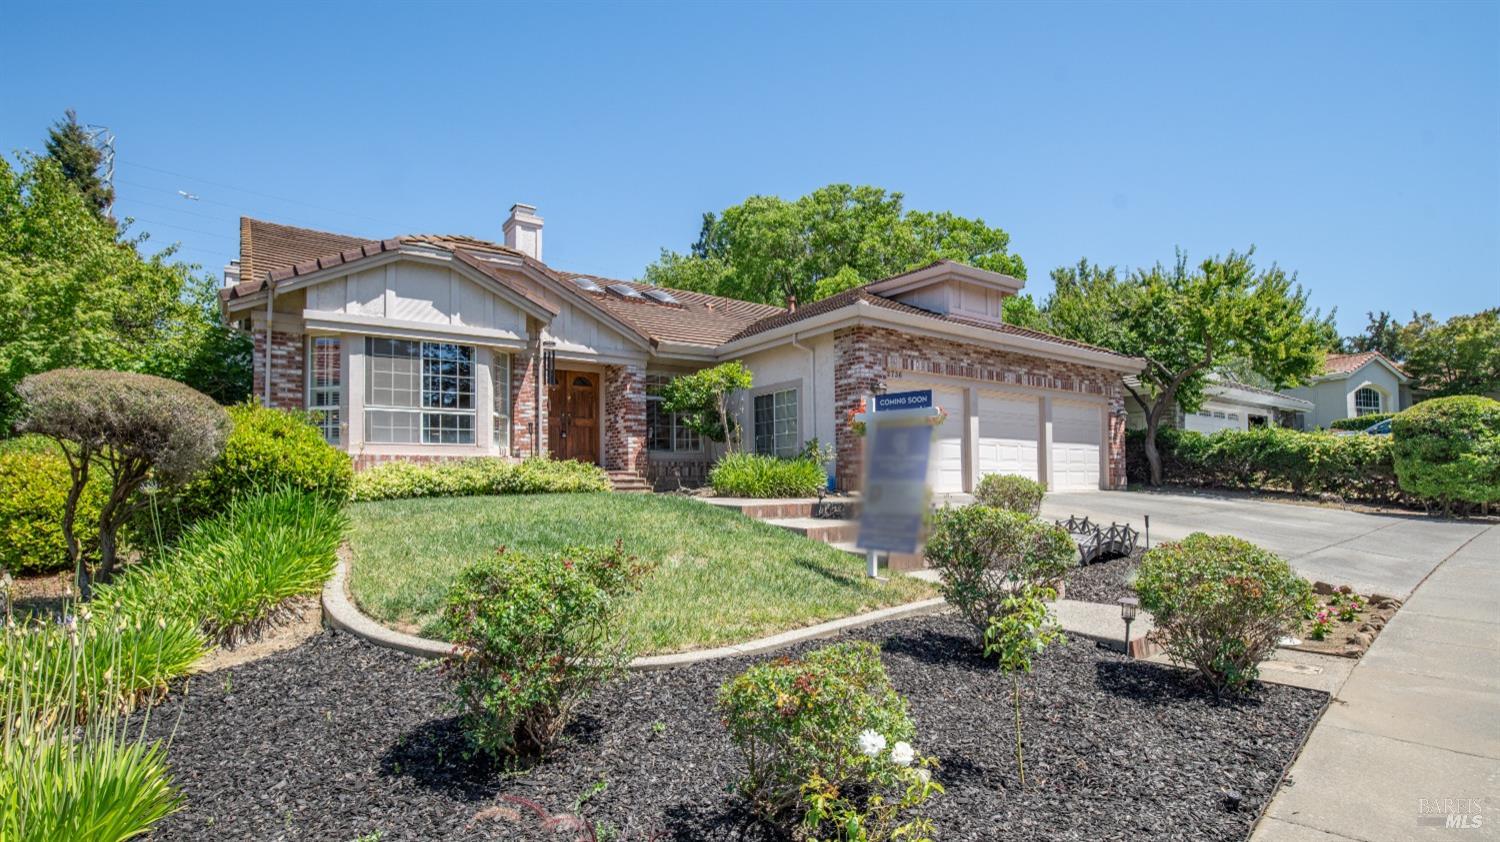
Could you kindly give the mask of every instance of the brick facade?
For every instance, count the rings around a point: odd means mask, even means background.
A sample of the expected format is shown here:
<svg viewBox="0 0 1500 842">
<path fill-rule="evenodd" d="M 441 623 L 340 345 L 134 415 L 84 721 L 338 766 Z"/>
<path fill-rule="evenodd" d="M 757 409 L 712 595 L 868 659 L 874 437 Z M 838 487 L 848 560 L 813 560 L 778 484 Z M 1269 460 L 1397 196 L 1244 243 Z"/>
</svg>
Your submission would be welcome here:
<svg viewBox="0 0 1500 842">
<path fill-rule="evenodd" d="M 303 409 L 305 402 L 305 349 L 303 336 L 296 334 L 273 331 L 271 335 L 271 375 L 270 406 L 283 409 Z M 256 330 L 253 336 L 253 397 L 257 402 L 266 403 L 265 379 L 266 369 L 266 334 L 264 330 Z"/>
<path fill-rule="evenodd" d="M 545 432 L 544 418 L 539 417 L 538 385 L 541 372 L 537 343 L 533 342 L 524 353 L 512 354 L 510 358 L 512 367 L 510 380 L 511 396 L 511 456 L 526 457 L 538 454 L 538 447 L 545 445 L 546 438 L 544 434 L 539 435 L 539 431 Z M 545 396 L 545 386 L 541 391 Z"/>
<path fill-rule="evenodd" d="M 855 327 L 835 334 L 835 398 L 838 481 L 841 488 L 856 488 L 860 480 L 863 441 L 849 430 L 845 420 L 864 395 L 884 390 L 889 379 L 903 375 L 938 375 L 994 384 L 1020 386 L 1055 391 L 1065 398 L 1067 393 L 1105 397 L 1109 407 L 1108 442 L 1109 468 L 1108 487 L 1125 487 L 1124 442 L 1125 420 L 1124 395 L 1119 373 L 1082 364 L 991 349 L 975 345 L 909 334 L 885 328 Z"/>
<path fill-rule="evenodd" d="M 645 377 L 645 368 L 639 365 L 611 365 L 605 367 L 604 385 L 605 423 L 603 463 L 608 471 L 621 471 L 646 476 L 648 471 Z"/>
</svg>

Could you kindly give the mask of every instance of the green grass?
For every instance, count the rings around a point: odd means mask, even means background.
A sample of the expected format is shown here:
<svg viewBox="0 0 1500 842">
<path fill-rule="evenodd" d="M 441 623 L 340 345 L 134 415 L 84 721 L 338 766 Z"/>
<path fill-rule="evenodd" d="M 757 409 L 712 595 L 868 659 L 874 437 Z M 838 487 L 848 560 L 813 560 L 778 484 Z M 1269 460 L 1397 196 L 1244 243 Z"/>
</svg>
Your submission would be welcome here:
<svg viewBox="0 0 1500 842">
<path fill-rule="evenodd" d="M 886 584 L 865 579 L 862 559 L 709 504 L 678 497 L 602 493 L 396 500 L 353 504 L 350 542 L 354 557 L 350 587 L 361 608 L 379 620 L 437 635 L 435 621 L 447 590 L 465 565 L 504 547 L 540 552 L 622 541 L 625 551 L 658 565 L 629 611 L 627 634 L 643 653 L 661 653 L 724 645 L 931 596 L 927 583 L 898 575 Z"/>
</svg>

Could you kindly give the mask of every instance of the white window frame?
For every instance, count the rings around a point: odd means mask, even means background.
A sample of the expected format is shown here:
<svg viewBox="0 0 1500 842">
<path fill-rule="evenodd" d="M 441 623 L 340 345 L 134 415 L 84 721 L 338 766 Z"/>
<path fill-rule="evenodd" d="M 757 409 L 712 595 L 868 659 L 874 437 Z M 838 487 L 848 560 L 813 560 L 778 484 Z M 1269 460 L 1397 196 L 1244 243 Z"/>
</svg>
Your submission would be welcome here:
<svg viewBox="0 0 1500 842">
<path fill-rule="evenodd" d="M 478 442 L 477 381 L 478 371 L 476 347 L 462 343 L 419 340 L 386 340 L 381 337 L 366 337 L 365 360 L 366 392 L 366 441 L 371 444 L 416 445 L 439 447 L 474 447 Z M 416 377 L 418 406 L 399 406 L 373 402 L 375 360 L 383 357 L 372 352 L 375 341 L 391 341 L 412 342 L 418 346 Z M 431 390 L 427 389 L 426 352 L 429 346 L 449 346 L 468 350 L 469 373 L 466 378 L 469 385 L 470 409 L 453 409 L 427 406 L 427 396 Z M 373 433 L 373 413 L 390 413 L 416 417 L 417 442 L 380 441 Z M 468 432 L 468 439 L 445 442 L 436 440 L 444 431 L 442 422 L 449 419 L 459 422 L 454 429 L 459 434 Z M 439 427 L 429 429 L 429 421 L 433 418 L 439 419 Z M 467 431 L 462 429 L 461 421 L 466 418 L 469 422 Z"/>
<path fill-rule="evenodd" d="M 491 356 L 491 379 L 493 392 L 492 409 L 492 445 L 500 456 L 510 456 L 511 384 L 511 355 L 506 351 L 493 350 Z"/>
<path fill-rule="evenodd" d="M 796 457 L 800 449 L 799 428 L 800 394 L 797 387 L 768 389 L 753 396 L 750 403 L 750 423 L 753 447 L 756 453 L 786 458 Z M 757 415 L 758 404 L 763 399 L 770 400 L 771 426 L 769 446 L 764 448 L 760 428 L 760 419 Z M 784 422 L 790 427 L 781 431 L 776 428 Z M 780 397 L 788 395 L 790 400 L 778 401 Z"/>
<path fill-rule="evenodd" d="M 1379 390 L 1371 386 L 1366 385 L 1356 389 L 1353 398 L 1355 417 L 1362 417 L 1366 415 L 1379 414 L 1384 413 L 1384 394 Z M 1375 408 L 1361 406 L 1360 396 L 1366 392 L 1375 396 Z"/>
<path fill-rule="evenodd" d="M 340 447 L 342 440 L 342 414 L 341 410 L 343 381 L 342 338 L 338 336 L 308 336 L 306 342 L 305 352 L 307 356 L 305 387 L 305 405 L 308 411 L 316 415 L 315 424 L 329 444 Z M 319 385 L 319 362 L 327 359 L 326 355 L 318 354 L 319 345 L 326 347 L 331 346 L 337 378 Z"/>
<path fill-rule="evenodd" d="M 679 413 L 666 413 L 669 432 L 669 446 L 665 448 L 651 446 L 652 441 L 650 421 L 652 404 L 661 404 L 663 397 L 657 391 L 677 375 L 648 373 L 646 381 L 647 423 L 647 439 L 649 453 L 701 453 L 703 449 L 702 436 L 682 422 Z M 656 411 L 661 414 L 659 407 Z"/>
</svg>

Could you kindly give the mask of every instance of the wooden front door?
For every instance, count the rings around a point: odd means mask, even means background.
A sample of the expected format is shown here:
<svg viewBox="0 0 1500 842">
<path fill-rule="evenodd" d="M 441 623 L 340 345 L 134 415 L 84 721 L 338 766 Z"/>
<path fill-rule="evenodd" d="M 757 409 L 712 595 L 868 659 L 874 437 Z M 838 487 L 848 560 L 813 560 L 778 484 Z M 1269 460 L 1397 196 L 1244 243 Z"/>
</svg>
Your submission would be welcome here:
<svg viewBox="0 0 1500 842">
<path fill-rule="evenodd" d="M 598 375 L 587 372 L 557 370 L 556 384 L 549 387 L 548 408 L 549 452 L 554 459 L 573 459 L 599 465 L 599 404 Z"/>
</svg>

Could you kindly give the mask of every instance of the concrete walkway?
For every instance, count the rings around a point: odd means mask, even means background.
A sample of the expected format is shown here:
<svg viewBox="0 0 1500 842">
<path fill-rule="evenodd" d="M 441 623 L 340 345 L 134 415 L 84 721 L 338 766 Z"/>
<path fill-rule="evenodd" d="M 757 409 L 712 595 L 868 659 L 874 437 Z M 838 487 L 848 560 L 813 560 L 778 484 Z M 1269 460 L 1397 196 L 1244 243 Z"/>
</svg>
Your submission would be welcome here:
<svg viewBox="0 0 1500 842">
<path fill-rule="evenodd" d="M 1440 839 L 1454 840 L 1500 838 L 1500 526 L 1480 527 L 1476 535 L 1449 553 L 1421 583 L 1345 681 L 1290 772 L 1287 785 L 1273 801 L 1252 838 L 1253 842 Z"/>
</svg>

